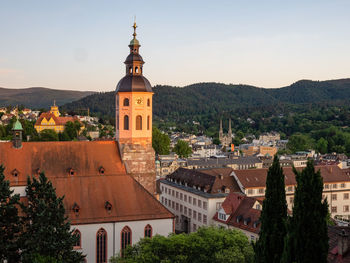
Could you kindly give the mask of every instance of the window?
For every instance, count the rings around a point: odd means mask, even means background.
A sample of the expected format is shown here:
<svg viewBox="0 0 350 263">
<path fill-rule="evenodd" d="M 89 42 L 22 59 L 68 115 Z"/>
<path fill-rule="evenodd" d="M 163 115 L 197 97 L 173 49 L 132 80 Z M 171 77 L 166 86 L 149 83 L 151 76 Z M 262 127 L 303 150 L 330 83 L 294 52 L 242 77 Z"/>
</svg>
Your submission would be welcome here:
<svg viewBox="0 0 350 263">
<path fill-rule="evenodd" d="M 192 202 L 192 197 L 190 195 L 188 198 L 189 203 L 191 204 Z"/>
<path fill-rule="evenodd" d="M 125 98 L 123 102 L 123 106 L 129 106 L 129 99 L 127 98 Z"/>
<path fill-rule="evenodd" d="M 163 198 L 162 196 L 161 201 L 164 205 L 164 197 Z"/>
<path fill-rule="evenodd" d="M 202 201 L 200 200 L 198 200 L 198 207 L 201 208 L 202 206 Z"/>
<path fill-rule="evenodd" d="M 220 220 L 226 221 L 226 215 L 222 213 L 218 213 L 218 216 Z"/>
<path fill-rule="evenodd" d="M 176 202 L 172 201 L 172 209 L 175 209 L 175 203 Z"/>
<path fill-rule="evenodd" d="M 194 209 L 193 211 L 193 217 L 196 221 L 197 217 L 197 213 Z"/>
<path fill-rule="evenodd" d="M 337 211 L 337 206 L 332 206 L 331 208 L 331 212 L 334 213 L 338 212 Z"/>
<path fill-rule="evenodd" d="M 325 189 L 329 189 L 329 184 L 325 184 L 324 187 Z"/>
<path fill-rule="evenodd" d="M 218 211 L 221 207 L 222 202 L 217 202 L 216 205 L 216 211 Z"/>
<path fill-rule="evenodd" d="M 122 229 L 121 234 L 121 251 L 123 256 L 123 251 L 127 246 L 131 245 L 132 241 L 131 242 L 132 234 L 131 229 L 127 226 L 126 226 Z"/>
<path fill-rule="evenodd" d="M 184 201 L 187 202 L 187 196 L 188 195 L 184 194 Z"/>
<path fill-rule="evenodd" d="M 147 116 L 147 130 L 150 130 L 150 116 Z"/>
<path fill-rule="evenodd" d="M 337 189 L 337 184 L 333 184 L 333 189 Z"/>
<path fill-rule="evenodd" d="M 196 206 L 197 204 L 197 199 L 195 198 L 193 198 L 193 205 Z"/>
<path fill-rule="evenodd" d="M 340 185 L 341 188 L 345 188 L 346 184 L 345 183 L 341 183 L 341 187 Z"/>
<path fill-rule="evenodd" d="M 137 117 L 136 115 L 136 130 L 142 130 L 142 116 L 138 115 Z"/>
<path fill-rule="evenodd" d="M 150 99 L 147 99 L 147 105 L 149 108 L 150 104 Z"/>
<path fill-rule="evenodd" d="M 257 204 L 256 207 L 257 210 L 261 210 L 261 205 L 259 204 Z"/>
<path fill-rule="evenodd" d="M 184 206 L 184 214 L 187 215 L 187 208 L 188 207 Z"/>
<path fill-rule="evenodd" d="M 179 193 L 180 192 L 176 191 L 176 198 L 179 198 Z"/>
<path fill-rule="evenodd" d="M 291 204 L 294 202 L 294 198 L 292 197 L 290 197 L 289 200 Z"/>
<path fill-rule="evenodd" d="M 259 188 L 258 192 L 261 194 L 265 193 L 264 192 L 264 188 Z"/>
<path fill-rule="evenodd" d="M 103 229 L 102 228 L 98 230 L 96 238 L 96 251 L 97 249 L 96 258 L 96 262 L 99 263 L 107 263 L 107 232 Z"/>
<path fill-rule="evenodd" d="M 207 215 L 203 215 L 203 223 L 206 224 L 207 224 Z"/>
<path fill-rule="evenodd" d="M 287 189 L 287 191 L 292 192 L 293 191 L 293 187 L 291 186 L 290 185 Z"/>
<path fill-rule="evenodd" d="M 135 67 L 135 73 L 138 73 L 138 67 Z"/>
<path fill-rule="evenodd" d="M 176 203 L 176 211 L 179 211 L 179 203 Z"/>
<path fill-rule="evenodd" d="M 344 193 L 343 198 L 345 200 L 349 199 L 349 193 Z"/>
<path fill-rule="evenodd" d="M 149 224 L 147 225 L 146 226 L 144 230 L 144 237 L 148 237 L 151 238 L 152 236 L 152 228 Z"/>
<path fill-rule="evenodd" d="M 176 191 L 172 190 L 172 196 L 175 196 L 175 192 Z"/>
<path fill-rule="evenodd" d="M 165 206 L 169 205 L 168 204 L 168 202 L 166 201 L 168 201 L 166 197 L 165 199 Z"/>
<path fill-rule="evenodd" d="M 192 208 L 191 210 L 189 207 L 188 212 L 189 217 L 192 217 Z"/>
<path fill-rule="evenodd" d="M 200 213 L 198 213 L 198 221 L 201 222 L 202 220 L 202 214 Z"/>
<path fill-rule="evenodd" d="M 207 210 L 208 206 L 207 208 L 207 202 L 204 201 L 203 204 L 203 209 L 206 210 Z"/>
<path fill-rule="evenodd" d="M 180 213 L 184 212 L 183 211 L 183 206 L 184 205 L 180 204 Z"/>
<path fill-rule="evenodd" d="M 75 235 L 76 241 L 73 247 L 75 249 L 81 248 L 81 232 L 77 229 L 76 229 L 73 234 L 74 237 Z"/>
<path fill-rule="evenodd" d="M 337 200 L 337 194 L 332 194 L 331 197 L 332 200 Z"/>
<path fill-rule="evenodd" d="M 124 130 L 129 130 L 129 119 L 128 115 L 125 115 L 124 118 Z"/>
<path fill-rule="evenodd" d="M 253 194 L 253 189 L 248 189 L 248 193 L 249 195 Z"/>
<path fill-rule="evenodd" d="M 343 208 L 343 212 L 349 212 L 349 205 L 344 205 Z"/>
<path fill-rule="evenodd" d="M 165 193 L 166 195 L 168 191 L 166 190 L 168 190 L 165 186 Z"/>
<path fill-rule="evenodd" d="M 180 193 L 180 200 L 183 200 L 183 195 L 184 194 Z"/>
</svg>

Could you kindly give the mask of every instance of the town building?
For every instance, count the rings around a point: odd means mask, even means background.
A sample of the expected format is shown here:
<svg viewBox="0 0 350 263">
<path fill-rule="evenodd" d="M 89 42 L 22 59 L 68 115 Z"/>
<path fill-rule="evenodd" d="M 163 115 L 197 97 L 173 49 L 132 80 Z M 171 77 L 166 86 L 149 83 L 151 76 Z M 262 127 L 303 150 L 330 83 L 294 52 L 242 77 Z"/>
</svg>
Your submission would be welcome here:
<svg viewBox="0 0 350 263">
<path fill-rule="evenodd" d="M 234 156 L 231 158 L 191 158 L 187 159 L 187 163 L 186 168 L 193 169 L 205 169 L 216 168 L 229 167 L 235 170 L 241 169 L 245 169 L 262 168 L 263 163 L 259 158 L 252 156 L 243 157 L 239 156 Z"/>
<path fill-rule="evenodd" d="M 222 204 L 221 208 L 217 212 L 214 217 L 214 224 L 217 226 L 223 227 L 231 229 L 236 229 L 242 231 L 247 237 L 251 241 L 255 241 L 258 239 L 261 225 L 259 220 L 262 208 L 262 201 L 245 195 L 240 193 L 230 193 Z"/>
<path fill-rule="evenodd" d="M 345 219 L 350 220 L 350 169 L 341 169 L 335 165 L 333 166 L 316 166 L 315 169 L 320 170 L 324 185 L 323 198 L 327 198 L 330 212 L 332 218 Z M 232 175 L 236 178 L 237 182 L 240 187 L 241 191 L 250 197 L 254 197 L 259 199 L 263 199 L 265 195 L 267 171 L 269 169 L 252 169 L 248 170 L 235 170 Z M 285 177 L 285 181 L 286 199 L 289 211 L 293 208 L 295 188 L 296 184 L 295 175 L 292 167 L 285 167 L 283 170 Z M 301 171 L 301 167 L 296 169 Z"/>
<path fill-rule="evenodd" d="M 197 145 L 199 144 L 192 146 L 192 157 L 197 158 L 209 158 L 209 157 L 218 155 L 222 153 L 220 147 L 214 144 L 208 145 Z"/>
<path fill-rule="evenodd" d="M 219 138 L 220 141 L 223 147 L 226 147 L 231 146 L 232 140 L 232 132 L 231 123 L 231 119 L 229 119 L 229 124 L 228 133 L 226 134 L 224 134 L 222 124 L 222 118 L 220 121 Z"/>
<path fill-rule="evenodd" d="M 117 113 L 117 121 L 122 120 L 117 130 L 117 140 L 111 141 L 78 141 L 22 142 L 22 127 L 18 119 L 14 125 L 12 142 L 0 142 L 0 162 L 5 168 L 5 179 L 10 181 L 10 188 L 20 195 L 22 200 L 26 199 L 26 185 L 28 176 L 36 176 L 43 171 L 55 188 L 58 196 L 65 196 L 63 201 L 67 215 L 71 223 L 71 227 L 80 238 L 74 248 L 86 255 L 86 262 L 106 263 L 110 257 L 119 253 L 128 245 L 134 244 L 144 237 L 151 237 L 157 234 L 165 236 L 173 232 L 174 222 L 174 215 L 155 198 L 155 162 L 154 153 L 151 149 L 152 137 L 151 121 L 152 111 L 152 90 L 150 84 L 142 75 L 142 59 L 138 52 L 140 45 L 136 37 L 136 24 L 134 24 L 134 36 L 130 43 L 130 54 L 125 62 L 127 67 L 126 76 L 118 83 L 115 96 Z M 54 121 L 58 114 L 58 109 L 53 108 L 49 114 Z"/>
<path fill-rule="evenodd" d="M 328 226 L 329 248 L 329 250 L 327 260 L 328 263 L 346 263 L 350 262 L 350 227 L 338 226 Z"/>
<path fill-rule="evenodd" d="M 157 178 L 162 178 L 169 174 L 173 173 L 176 170 L 180 167 L 186 167 L 188 162 L 184 159 L 178 158 L 178 156 L 174 153 L 167 155 L 159 155 L 156 161 L 156 172 Z"/>
<path fill-rule="evenodd" d="M 77 121 L 81 123 L 82 124 L 79 119 L 75 116 L 74 117 L 70 116 L 66 116 L 62 117 L 59 111 L 58 106 L 56 106 L 54 101 L 54 103 L 53 107 L 52 105 L 49 112 L 47 112 L 41 113 L 34 126 L 34 127 L 38 133 L 46 129 L 49 129 L 54 130 L 58 133 L 64 131 L 66 123 L 68 122 L 72 122 Z"/>
<path fill-rule="evenodd" d="M 179 168 L 173 173 L 166 176 L 166 179 L 159 180 L 160 192 L 160 202 L 167 207 L 172 213 L 176 215 L 175 226 L 175 231 L 188 233 L 195 231 L 201 226 L 208 226 L 213 224 L 213 218 L 216 212 L 219 210 L 227 195 L 232 192 L 240 192 L 240 189 L 232 175 L 232 169 L 226 168 L 203 170 L 198 170 Z"/>
</svg>

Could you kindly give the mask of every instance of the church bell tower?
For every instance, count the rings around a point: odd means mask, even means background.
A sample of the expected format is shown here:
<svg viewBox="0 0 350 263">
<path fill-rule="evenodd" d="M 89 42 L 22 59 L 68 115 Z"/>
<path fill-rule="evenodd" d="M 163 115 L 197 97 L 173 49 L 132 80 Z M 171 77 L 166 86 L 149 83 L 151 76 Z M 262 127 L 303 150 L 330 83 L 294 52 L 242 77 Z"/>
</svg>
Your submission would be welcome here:
<svg viewBox="0 0 350 263">
<path fill-rule="evenodd" d="M 136 37 L 136 30 L 137 26 L 134 22 L 133 29 L 133 38 L 130 42 L 129 46 L 130 52 L 124 63 L 126 67 L 125 76 L 121 79 L 117 85 L 115 94 L 116 116 L 116 140 L 118 141 L 123 161 L 125 165 L 127 172 L 131 175 L 145 188 L 151 193 L 155 194 L 155 182 L 156 178 L 155 169 L 155 153 L 152 147 L 152 101 L 153 91 L 150 83 L 143 75 L 143 67 L 144 63 L 143 59 L 139 53 L 140 44 Z"/>
</svg>

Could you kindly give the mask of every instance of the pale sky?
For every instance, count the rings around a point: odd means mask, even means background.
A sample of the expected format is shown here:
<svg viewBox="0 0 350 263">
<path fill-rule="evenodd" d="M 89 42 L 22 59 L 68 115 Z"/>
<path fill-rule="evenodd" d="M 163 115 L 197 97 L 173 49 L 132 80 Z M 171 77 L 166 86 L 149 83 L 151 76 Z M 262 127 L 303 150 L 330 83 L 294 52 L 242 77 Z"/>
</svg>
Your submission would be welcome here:
<svg viewBox="0 0 350 263">
<path fill-rule="evenodd" d="M 273 88 L 286 86 L 300 79 L 325 80 L 350 77 L 350 0 L 344 0 L 215 0 L 160 0 L 134 1 L 102 0 L 97 1 L 79 0 L 15 0 L 0 0 L 0 87 L 10 88 L 45 87 L 59 89 L 105 91 L 114 90 L 117 83 L 125 74 L 124 61 L 129 52 L 128 44 L 132 37 L 132 25 L 135 14 L 138 26 L 137 37 L 141 44 L 140 52 L 145 61 L 144 74 L 150 81 L 152 85 L 160 84 L 180 86 L 201 82 L 215 82 L 254 85 L 260 87 Z"/>
</svg>

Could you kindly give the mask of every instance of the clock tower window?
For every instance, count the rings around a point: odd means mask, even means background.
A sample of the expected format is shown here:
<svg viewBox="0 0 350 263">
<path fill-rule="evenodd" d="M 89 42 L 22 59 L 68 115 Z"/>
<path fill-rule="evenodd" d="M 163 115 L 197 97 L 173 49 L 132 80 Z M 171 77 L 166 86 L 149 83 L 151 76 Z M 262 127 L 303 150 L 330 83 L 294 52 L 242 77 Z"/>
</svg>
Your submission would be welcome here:
<svg viewBox="0 0 350 263">
<path fill-rule="evenodd" d="M 127 98 L 125 98 L 123 104 L 123 106 L 129 106 L 129 99 Z"/>
<path fill-rule="evenodd" d="M 150 130 L 150 116 L 147 116 L 147 130 Z"/>
<path fill-rule="evenodd" d="M 136 118 L 136 130 L 142 130 L 142 116 L 138 115 Z"/>
</svg>

